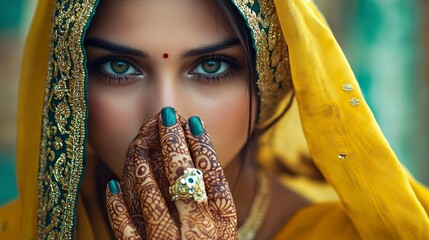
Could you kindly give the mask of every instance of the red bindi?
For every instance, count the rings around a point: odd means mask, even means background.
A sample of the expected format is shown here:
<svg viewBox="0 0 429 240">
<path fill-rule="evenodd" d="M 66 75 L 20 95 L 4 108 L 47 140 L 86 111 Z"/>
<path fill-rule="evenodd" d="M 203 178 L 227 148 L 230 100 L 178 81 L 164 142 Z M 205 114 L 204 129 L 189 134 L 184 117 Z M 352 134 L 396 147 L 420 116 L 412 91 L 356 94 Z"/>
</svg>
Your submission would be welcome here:
<svg viewBox="0 0 429 240">
<path fill-rule="evenodd" d="M 164 53 L 163 56 L 164 59 L 166 59 L 170 56 L 166 53 Z"/>
</svg>

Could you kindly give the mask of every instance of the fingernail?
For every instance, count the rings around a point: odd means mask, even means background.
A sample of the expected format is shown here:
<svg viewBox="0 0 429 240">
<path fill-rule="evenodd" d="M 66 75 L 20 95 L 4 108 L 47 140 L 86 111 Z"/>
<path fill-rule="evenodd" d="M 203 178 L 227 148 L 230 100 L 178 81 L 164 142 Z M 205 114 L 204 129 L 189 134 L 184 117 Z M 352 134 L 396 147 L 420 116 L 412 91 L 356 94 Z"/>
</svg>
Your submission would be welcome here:
<svg viewBox="0 0 429 240">
<path fill-rule="evenodd" d="M 108 187 L 110 192 L 113 194 L 118 194 L 120 192 L 119 187 L 118 181 L 114 180 L 110 180 L 108 183 Z"/>
<path fill-rule="evenodd" d="M 164 107 L 161 112 L 162 122 L 165 127 L 169 127 L 175 124 L 176 124 L 176 114 L 174 108 L 168 107 Z"/>
<path fill-rule="evenodd" d="M 194 117 L 189 118 L 188 122 L 190 129 L 191 133 L 195 136 L 200 136 L 204 131 L 200 118 L 196 116 L 192 116 Z"/>
</svg>

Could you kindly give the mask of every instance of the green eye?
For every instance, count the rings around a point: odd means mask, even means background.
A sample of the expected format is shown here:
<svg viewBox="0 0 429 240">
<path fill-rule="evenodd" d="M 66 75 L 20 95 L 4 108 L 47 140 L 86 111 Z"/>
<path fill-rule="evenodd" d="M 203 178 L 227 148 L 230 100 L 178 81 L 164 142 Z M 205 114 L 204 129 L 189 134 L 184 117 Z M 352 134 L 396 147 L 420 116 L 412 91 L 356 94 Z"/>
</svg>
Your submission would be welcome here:
<svg viewBox="0 0 429 240">
<path fill-rule="evenodd" d="M 207 61 L 203 61 L 201 65 L 202 69 L 207 73 L 212 74 L 218 72 L 221 67 L 222 66 L 221 61 L 217 60 L 205 60 Z"/>
<path fill-rule="evenodd" d="M 111 61 L 110 63 L 110 67 L 115 74 L 124 74 L 130 67 L 131 66 L 127 63 L 123 61 Z"/>
<path fill-rule="evenodd" d="M 101 67 L 102 71 L 106 73 L 114 76 L 118 76 L 135 75 L 138 73 L 137 69 L 132 66 L 128 61 L 118 60 L 109 60 L 111 61 L 107 61 L 101 65 Z"/>
<path fill-rule="evenodd" d="M 193 71 L 195 74 L 211 76 L 215 75 L 219 75 L 227 73 L 230 70 L 231 66 L 230 64 L 220 59 L 211 58 L 213 59 L 208 59 L 201 61 L 198 65 Z"/>
</svg>

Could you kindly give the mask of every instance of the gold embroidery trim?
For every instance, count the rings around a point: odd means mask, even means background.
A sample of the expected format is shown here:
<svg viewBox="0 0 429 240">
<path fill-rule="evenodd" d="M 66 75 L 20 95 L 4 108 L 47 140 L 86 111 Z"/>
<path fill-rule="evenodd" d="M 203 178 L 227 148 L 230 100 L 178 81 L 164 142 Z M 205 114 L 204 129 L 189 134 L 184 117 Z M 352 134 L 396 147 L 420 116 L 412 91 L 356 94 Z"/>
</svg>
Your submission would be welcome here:
<svg viewBox="0 0 429 240">
<path fill-rule="evenodd" d="M 257 85 L 260 104 L 258 116 L 258 126 L 262 126 L 268 123 L 275 115 L 281 102 L 292 89 L 292 85 L 287 45 L 283 35 L 276 11 L 274 2 L 271 0 L 232 0 L 239 10 L 245 19 L 251 31 L 252 36 L 254 40 L 254 45 L 256 53 L 256 68 L 258 76 Z"/>
<path fill-rule="evenodd" d="M 82 40 L 89 20 L 93 13 L 97 0 L 69 0 L 65 1 L 57 0 L 53 10 L 53 24 L 51 30 L 50 53 L 45 92 L 41 146 L 39 169 L 39 186 L 38 239 L 72 239 L 74 235 L 79 187 L 83 172 L 86 138 L 86 126 L 87 109 L 85 97 L 86 75 L 85 57 L 82 45 Z"/>
</svg>

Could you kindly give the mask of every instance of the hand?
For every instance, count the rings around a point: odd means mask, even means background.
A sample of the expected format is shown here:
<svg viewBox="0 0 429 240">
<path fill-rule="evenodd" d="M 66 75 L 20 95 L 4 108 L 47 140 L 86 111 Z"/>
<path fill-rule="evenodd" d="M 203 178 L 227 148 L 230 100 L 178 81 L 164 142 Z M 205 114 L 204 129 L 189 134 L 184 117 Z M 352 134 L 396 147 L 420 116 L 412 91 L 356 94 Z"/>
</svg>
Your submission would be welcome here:
<svg viewBox="0 0 429 240">
<path fill-rule="evenodd" d="M 141 128 L 138 134 L 129 147 L 123 175 L 121 179 L 121 188 L 114 179 L 109 183 L 109 187 L 106 191 L 108 213 L 115 236 L 120 239 L 237 239 L 237 220 L 235 207 L 229 187 L 210 139 L 203 126 L 198 118 L 190 118 L 188 125 L 182 117 L 176 118 L 176 113 L 171 109 L 163 109 L 163 113 L 149 119 Z M 168 191 L 168 187 L 174 184 L 187 168 L 199 168 L 203 173 L 208 200 L 207 202 L 198 203 L 193 199 L 171 201 Z M 192 131 L 189 125 L 193 126 Z"/>
</svg>

